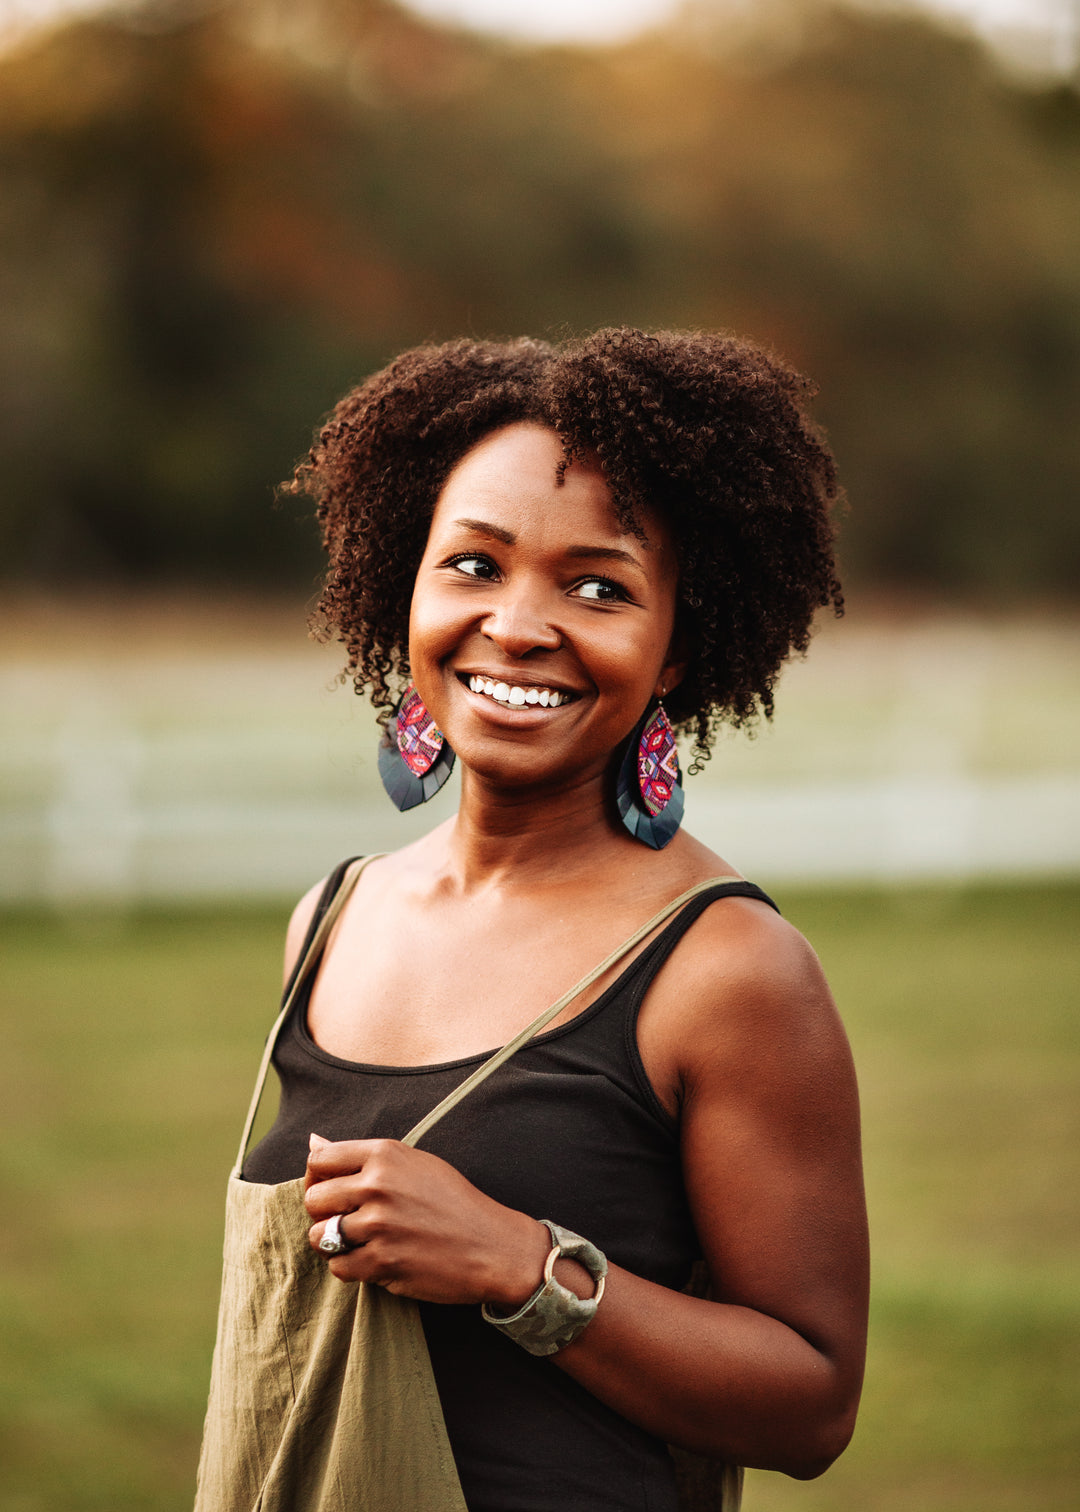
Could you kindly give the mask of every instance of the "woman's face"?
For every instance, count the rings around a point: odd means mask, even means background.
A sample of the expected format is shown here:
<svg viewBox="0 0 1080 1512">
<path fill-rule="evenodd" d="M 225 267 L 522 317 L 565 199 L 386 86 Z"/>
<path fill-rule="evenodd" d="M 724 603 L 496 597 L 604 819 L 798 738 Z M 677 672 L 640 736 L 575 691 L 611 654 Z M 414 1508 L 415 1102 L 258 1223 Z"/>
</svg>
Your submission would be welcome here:
<svg viewBox="0 0 1080 1512">
<path fill-rule="evenodd" d="M 412 599 L 409 653 L 414 682 L 441 730 L 467 767 L 483 776 L 520 785 L 574 778 L 603 769 L 655 694 L 672 689 L 684 669 L 673 652 L 677 575 L 674 547 L 663 521 L 649 513 L 642 521 L 645 540 L 622 531 L 599 466 L 573 463 L 559 487 L 555 473 L 564 453 L 557 433 L 538 423 L 516 423 L 487 436 L 453 468 L 438 498 Z"/>
</svg>

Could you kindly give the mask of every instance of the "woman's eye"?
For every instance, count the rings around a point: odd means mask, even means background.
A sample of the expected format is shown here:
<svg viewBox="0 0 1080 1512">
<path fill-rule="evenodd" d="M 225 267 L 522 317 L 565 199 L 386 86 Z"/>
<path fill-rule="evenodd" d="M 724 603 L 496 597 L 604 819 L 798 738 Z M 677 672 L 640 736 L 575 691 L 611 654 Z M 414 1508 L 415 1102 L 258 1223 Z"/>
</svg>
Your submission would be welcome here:
<svg viewBox="0 0 1080 1512">
<path fill-rule="evenodd" d="M 487 579 L 496 576 L 496 568 L 489 558 L 481 555 L 470 555 L 455 558 L 450 565 L 467 575 L 483 579 Z"/>
<path fill-rule="evenodd" d="M 605 578 L 592 578 L 585 580 L 579 584 L 576 591 L 579 597 L 593 601 L 608 602 L 616 602 L 626 598 L 625 590 L 618 584 Z"/>
</svg>

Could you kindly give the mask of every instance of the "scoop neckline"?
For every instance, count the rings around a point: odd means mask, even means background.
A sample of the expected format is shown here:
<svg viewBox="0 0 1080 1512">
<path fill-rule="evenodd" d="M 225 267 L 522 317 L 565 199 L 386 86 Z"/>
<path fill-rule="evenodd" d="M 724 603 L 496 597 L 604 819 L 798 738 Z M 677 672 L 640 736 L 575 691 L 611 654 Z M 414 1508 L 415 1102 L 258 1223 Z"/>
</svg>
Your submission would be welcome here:
<svg viewBox="0 0 1080 1512">
<path fill-rule="evenodd" d="M 316 1059 L 340 1069 L 360 1073 L 387 1075 L 407 1075 L 430 1074 L 481 1064 L 501 1049 L 503 1045 L 496 1045 L 483 1051 L 444 1062 L 397 1065 L 353 1061 L 339 1057 L 319 1046 L 311 1034 L 307 1019 L 311 987 L 310 981 L 293 1007 L 300 1044 L 305 1051 Z M 665 936 L 671 926 L 681 915 L 681 910 L 623 969 L 611 984 L 587 1007 L 576 1014 L 566 1023 L 536 1034 L 523 1046 L 522 1050 L 557 1039 L 597 1013 L 606 1005 L 607 999 L 619 989 L 650 952 Z"/>
<path fill-rule="evenodd" d="M 322 955 L 299 992 L 288 1017 L 297 1020 L 297 1039 L 306 1053 L 325 1064 L 350 1072 L 385 1075 L 413 1075 L 432 1074 L 482 1064 L 504 1047 L 498 1045 L 474 1054 L 442 1062 L 398 1065 L 352 1061 L 335 1055 L 317 1044 L 310 1032 L 307 1020 L 311 991 L 322 962 Z M 664 923 L 663 927 L 627 964 L 611 984 L 591 1004 L 562 1025 L 537 1033 L 527 1041 L 522 1050 L 556 1040 L 591 1018 L 605 1007 L 610 996 L 619 990 L 634 971 L 667 936 L 690 907 L 715 901 L 717 889 L 725 889 L 724 895 L 731 895 L 727 890 L 739 886 L 750 887 L 775 909 L 775 903 L 754 884 L 744 877 L 736 875 L 729 878 L 718 878 L 710 889 L 700 893 Z"/>
</svg>

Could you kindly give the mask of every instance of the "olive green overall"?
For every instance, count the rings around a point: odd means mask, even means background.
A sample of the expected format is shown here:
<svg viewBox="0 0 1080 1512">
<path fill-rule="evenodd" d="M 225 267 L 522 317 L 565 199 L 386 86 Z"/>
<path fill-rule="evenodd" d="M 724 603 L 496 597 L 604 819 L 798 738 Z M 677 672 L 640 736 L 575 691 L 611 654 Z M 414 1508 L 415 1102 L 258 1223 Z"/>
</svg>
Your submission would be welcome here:
<svg viewBox="0 0 1080 1512">
<path fill-rule="evenodd" d="M 277 1036 L 362 869 L 374 856 L 352 864 L 314 935 L 265 1048 L 227 1195 L 222 1293 L 194 1512 L 467 1512 L 450 1446 L 417 1305 L 373 1284 L 341 1284 L 309 1242 L 310 1220 L 303 1204 L 303 1179 L 272 1185 L 244 1182 L 240 1173 Z M 472 1074 L 404 1137 L 413 1146 L 442 1116 L 562 1011 L 568 1003 L 711 881 L 690 889 L 671 903 Z M 714 1512 L 737 1512 L 740 1473 L 724 1466 L 724 1499 L 713 1501 Z"/>
</svg>

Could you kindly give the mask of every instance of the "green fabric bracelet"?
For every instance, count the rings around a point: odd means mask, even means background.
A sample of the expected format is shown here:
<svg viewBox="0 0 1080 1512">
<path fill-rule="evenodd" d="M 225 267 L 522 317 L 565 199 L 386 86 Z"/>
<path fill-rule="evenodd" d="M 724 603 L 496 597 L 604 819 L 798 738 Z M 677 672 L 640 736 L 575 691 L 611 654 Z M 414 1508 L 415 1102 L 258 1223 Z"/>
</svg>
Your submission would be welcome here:
<svg viewBox="0 0 1080 1512">
<path fill-rule="evenodd" d="M 505 1318 L 492 1313 L 486 1303 L 481 1305 L 484 1319 L 530 1353 L 539 1356 L 549 1356 L 564 1348 L 581 1334 L 594 1317 L 603 1294 L 608 1266 L 604 1254 L 589 1241 L 545 1218 L 543 1222 L 551 1234 L 552 1246 L 545 1264 L 543 1279 L 538 1289 L 519 1310 Z M 596 1281 L 596 1291 L 591 1298 L 581 1299 L 557 1280 L 553 1274 L 555 1262 L 561 1255 L 578 1261 Z"/>
</svg>

